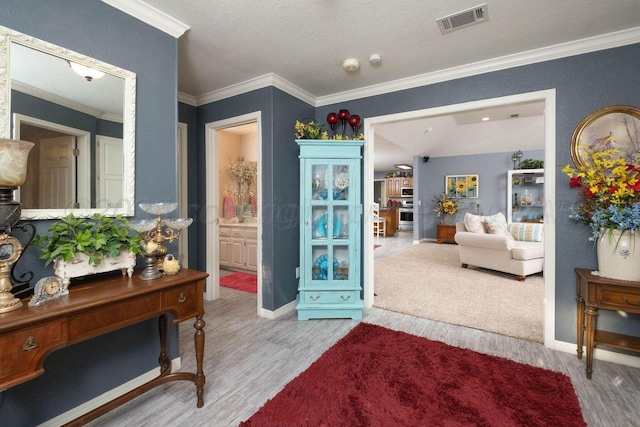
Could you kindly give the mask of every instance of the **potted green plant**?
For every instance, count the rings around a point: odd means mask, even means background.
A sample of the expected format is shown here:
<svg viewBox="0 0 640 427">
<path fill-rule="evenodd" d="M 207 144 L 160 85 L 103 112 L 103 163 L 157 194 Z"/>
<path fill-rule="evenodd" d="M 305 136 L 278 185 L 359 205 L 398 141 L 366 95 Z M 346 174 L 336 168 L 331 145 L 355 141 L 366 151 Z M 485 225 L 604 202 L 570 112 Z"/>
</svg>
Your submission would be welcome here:
<svg viewBox="0 0 640 427">
<path fill-rule="evenodd" d="M 46 234 L 37 234 L 33 240 L 33 244 L 42 248 L 40 258 L 45 260 L 45 267 L 53 262 L 55 270 L 57 276 L 63 279 L 64 286 L 68 285 L 70 278 L 120 269 L 131 276 L 135 265 L 135 257 L 141 250 L 141 237 L 139 233 L 131 229 L 128 220 L 122 216 L 108 217 L 101 214 L 95 214 L 89 218 L 77 218 L 71 214 L 53 223 Z M 109 263 L 102 261 L 106 258 L 110 258 Z"/>
</svg>

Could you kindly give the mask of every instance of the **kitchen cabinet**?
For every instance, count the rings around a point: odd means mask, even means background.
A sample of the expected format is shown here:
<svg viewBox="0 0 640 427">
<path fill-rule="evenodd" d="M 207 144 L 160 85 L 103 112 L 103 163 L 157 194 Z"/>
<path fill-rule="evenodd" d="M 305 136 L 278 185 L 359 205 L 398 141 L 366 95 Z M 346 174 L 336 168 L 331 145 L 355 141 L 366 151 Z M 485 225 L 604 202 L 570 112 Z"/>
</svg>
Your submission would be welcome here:
<svg viewBox="0 0 640 427">
<path fill-rule="evenodd" d="M 543 222 L 544 212 L 544 169 L 519 169 L 517 170 L 508 170 L 507 175 L 507 219 L 508 223 L 517 222 Z"/>
<path fill-rule="evenodd" d="M 253 225 L 233 224 L 219 225 L 219 263 L 220 267 L 235 270 L 244 270 L 253 272 L 257 272 L 257 227 Z"/>
<path fill-rule="evenodd" d="M 399 226 L 399 222 L 398 213 L 399 209 L 394 207 L 389 207 L 385 208 L 381 207 L 379 211 L 379 216 L 385 220 L 385 237 L 394 236 Z"/>
<path fill-rule="evenodd" d="M 413 187 L 413 177 L 393 177 L 391 178 L 386 178 L 386 197 L 401 197 L 401 188 L 408 187 Z"/>
<path fill-rule="evenodd" d="M 312 140 L 295 140 L 300 148 L 300 273 L 296 307 L 299 321 L 314 318 L 342 318 L 361 319 L 364 306 L 361 296 L 362 230 L 361 174 L 362 166 L 362 147 L 365 141 L 357 140 L 342 141 Z"/>
</svg>

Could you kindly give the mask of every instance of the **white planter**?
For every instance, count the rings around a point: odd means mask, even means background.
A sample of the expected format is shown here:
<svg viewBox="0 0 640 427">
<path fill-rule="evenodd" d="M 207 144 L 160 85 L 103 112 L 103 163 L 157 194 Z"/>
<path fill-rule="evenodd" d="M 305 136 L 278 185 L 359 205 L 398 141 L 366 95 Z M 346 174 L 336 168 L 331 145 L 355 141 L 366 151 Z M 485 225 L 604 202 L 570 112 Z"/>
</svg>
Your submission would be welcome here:
<svg viewBox="0 0 640 427">
<path fill-rule="evenodd" d="M 127 251 L 121 251 L 119 256 L 115 258 L 109 257 L 104 257 L 99 265 L 88 264 L 89 256 L 81 253 L 71 260 L 67 262 L 57 258 L 54 262 L 54 267 L 55 275 L 62 280 L 64 290 L 68 287 L 71 278 L 87 276 L 88 275 L 113 271 L 117 270 L 121 270 L 123 275 L 128 274 L 129 277 L 132 277 L 136 262 L 136 255 Z"/>
<path fill-rule="evenodd" d="M 631 233 L 630 231 L 606 230 L 597 241 L 597 249 L 598 271 L 601 276 L 614 279 L 632 281 L 640 281 L 640 240 L 637 233 Z"/>
</svg>

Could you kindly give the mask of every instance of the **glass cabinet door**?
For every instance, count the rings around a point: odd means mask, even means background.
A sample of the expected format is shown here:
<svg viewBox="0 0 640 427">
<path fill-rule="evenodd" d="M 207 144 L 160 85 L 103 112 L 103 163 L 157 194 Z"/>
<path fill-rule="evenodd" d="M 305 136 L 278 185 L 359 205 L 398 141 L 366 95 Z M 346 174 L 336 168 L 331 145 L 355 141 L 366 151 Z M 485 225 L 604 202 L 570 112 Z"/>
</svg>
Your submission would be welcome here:
<svg viewBox="0 0 640 427">
<path fill-rule="evenodd" d="M 350 194 L 349 181 L 350 165 L 342 163 L 315 163 L 311 165 L 311 217 L 306 230 L 311 236 L 311 246 L 307 265 L 311 268 L 310 276 L 313 281 L 349 280 L 349 269 L 348 271 L 350 253 L 349 228 L 354 209 Z"/>
</svg>

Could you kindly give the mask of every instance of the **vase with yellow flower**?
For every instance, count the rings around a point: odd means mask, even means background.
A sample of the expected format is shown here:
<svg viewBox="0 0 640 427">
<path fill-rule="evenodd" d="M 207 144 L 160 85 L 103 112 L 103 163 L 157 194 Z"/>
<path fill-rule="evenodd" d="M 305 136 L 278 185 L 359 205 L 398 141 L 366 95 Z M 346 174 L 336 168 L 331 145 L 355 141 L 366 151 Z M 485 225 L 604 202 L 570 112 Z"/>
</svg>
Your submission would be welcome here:
<svg viewBox="0 0 640 427">
<path fill-rule="evenodd" d="M 449 197 L 446 193 L 442 193 L 438 196 L 435 196 L 433 201 L 436 205 L 434 211 L 442 224 L 451 224 L 455 223 L 456 215 L 460 209 L 459 200 Z"/>
<path fill-rule="evenodd" d="M 586 151 L 584 164 L 575 168 L 567 164 L 562 170 L 570 179 L 569 183 L 570 187 L 578 189 L 581 198 L 570 207 L 570 218 L 588 225 L 591 230 L 590 239 L 596 244 L 598 263 L 598 274 L 604 277 L 622 280 L 640 281 L 640 239 L 637 232 L 640 227 L 640 166 L 628 163 L 626 157 L 620 156 L 618 148 L 598 151 Z"/>
</svg>

